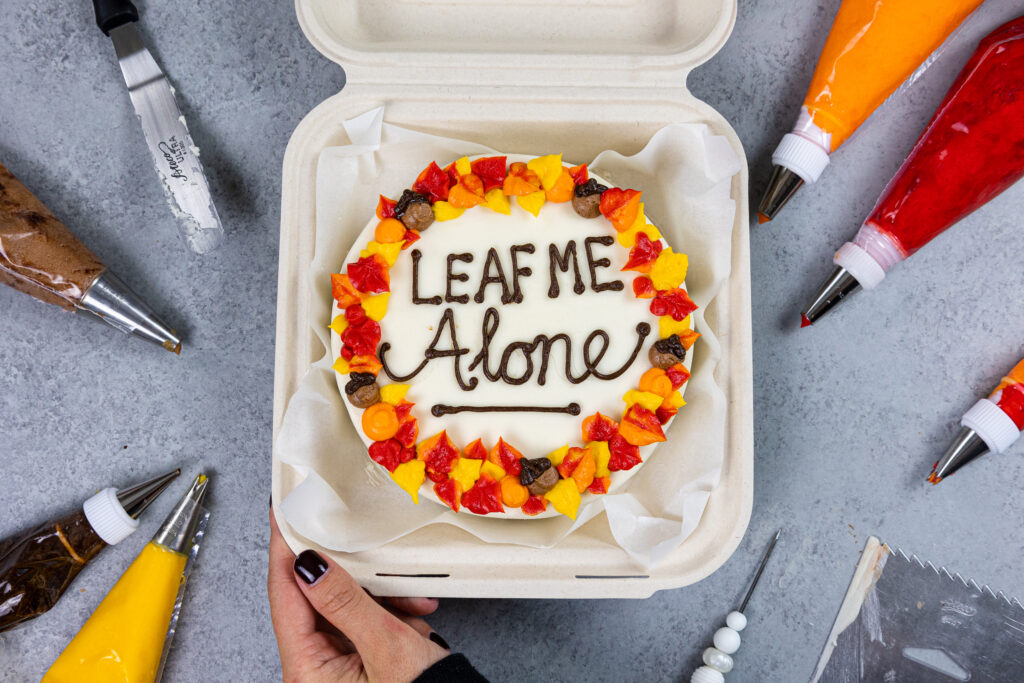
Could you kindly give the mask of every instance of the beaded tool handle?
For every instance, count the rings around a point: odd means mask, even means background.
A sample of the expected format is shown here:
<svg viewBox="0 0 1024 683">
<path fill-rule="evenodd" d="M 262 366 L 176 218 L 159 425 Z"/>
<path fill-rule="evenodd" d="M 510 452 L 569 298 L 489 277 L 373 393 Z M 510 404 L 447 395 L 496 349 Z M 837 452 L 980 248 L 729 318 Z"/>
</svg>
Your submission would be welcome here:
<svg viewBox="0 0 1024 683">
<path fill-rule="evenodd" d="M 773 538 L 763 556 L 747 592 L 739 608 L 729 613 L 726 618 L 726 625 L 718 629 L 713 636 L 713 646 L 704 650 L 702 657 L 704 665 L 695 670 L 691 676 L 690 683 L 723 683 L 725 679 L 724 675 L 733 669 L 734 663 L 731 655 L 739 649 L 741 642 L 740 632 L 745 628 L 748 622 L 744 612 L 781 533 L 781 528 Z"/>
</svg>

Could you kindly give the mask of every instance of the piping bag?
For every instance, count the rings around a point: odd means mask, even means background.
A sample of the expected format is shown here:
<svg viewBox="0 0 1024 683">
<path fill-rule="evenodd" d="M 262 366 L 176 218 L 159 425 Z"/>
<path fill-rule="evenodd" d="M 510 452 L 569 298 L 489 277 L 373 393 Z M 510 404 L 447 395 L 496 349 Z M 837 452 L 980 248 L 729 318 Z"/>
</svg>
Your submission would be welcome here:
<svg viewBox="0 0 1024 683">
<path fill-rule="evenodd" d="M 829 157 L 898 87 L 930 64 L 943 42 L 983 0 L 843 0 L 820 56 L 797 121 L 791 133 L 784 136 L 772 156 L 773 173 L 758 210 L 759 223 L 770 221 L 804 183 L 815 183 L 829 162 Z"/>
<path fill-rule="evenodd" d="M 906 159 L 851 242 L 845 243 L 834 256 L 835 269 L 802 314 L 802 326 L 808 326 L 859 288 L 872 289 L 882 281 L 886 271 L 924 246 L 939 234 L 1004 191 L 1024 175 L 1024 16 L 1003 25 L 984 38 L 956 79 Z"/>
<path fill-rule="evenodd" d="M 1024 426 L 1024 360 L 1021 360 L 1002 380 L 990 395 L 974 404 L 962 418 L 960 431 L 940 460 L 936 462 L 928 479 L 933 484 L 937 484 L 968 462 L 989 452 L 1001 453 L 1011 446 L 1019 437 Z"/>
<path fill-rule="evenodd" d="M 43 677 L 44 683 L 89 681 L 93 683 L 150 683 L 159 680 L 169 647 L 175 631 L 183 593 L 209 514 L 202 506 L 209 479 L 200 473 L 185 495 L 168 516 L 156 534 L 122 576 Z"/>
<path fill-rule="evenodd" d="M 79 511 L 0 541 L 0 633 L 49 611 L 68 589 L 74 579 L 96 555 L 109 545 L 115 545 L 131 535 L 139 526 L 138 517 L 166 488 L 181 472 L 177 470 L 120 491 L 107 487 L 87 500 Z"/>
<path fill-rule="evenodd" d="M 11 173 L 0 163 L 0 282 L 48 303 L 54 304 L 66 310 L 87 312 L 115 328 L 151 341 L 176 354 L 180 354 L 181 341 L 177 333 L 159 318 L 146 303 L 79 241 L 61 221 Z"/>
</svg>

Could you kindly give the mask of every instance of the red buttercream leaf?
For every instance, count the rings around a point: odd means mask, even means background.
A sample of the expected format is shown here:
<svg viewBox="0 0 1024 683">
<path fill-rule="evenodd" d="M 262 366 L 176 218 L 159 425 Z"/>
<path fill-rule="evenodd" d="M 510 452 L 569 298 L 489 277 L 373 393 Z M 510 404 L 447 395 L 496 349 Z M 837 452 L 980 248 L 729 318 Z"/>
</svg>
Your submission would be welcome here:
<svg viewBox="0 0 1024 683">
<path fill-rule="evenodd" d="M 532 516 L 538 515 L 546 510 L 546 503 L 543 497 L 535 495 L 531 495 L 521 508 L 522 512 L 527 515 Z"/>
<path fill-rule="evenodd" d="M 633 291 L 635 296 L 642 299 L 654 297 L 656 293 L 652 281 L 646 276 L 635 277 L 633 281 Z"/>
<path fill-rule="evenodd" d="M 390 439 L 385 441 L 376 441 L 369 446 L 368 452 L 372 460 L 385 467 L 389 472 L 393 472 L 400 463 L 400 456 L 402 449 L 402 445 L 394 439 Z"/>
<path fill-rule="evenodd" d="M 446 478 L 450 472 L 452 465 L 459 456 L 459 452 L 445 432 L 442 432 L 437 442 L 420 457 L 426 461 L 426 473 L 434 481 L 440 481 L 442 477 Z"/>
<path fill-rule="evenodd" d="M 652 241 L 645 233 L 641 232 L 637 234 L 636 242 L 629 252 L 628 261 L 622 269 L 624 271 L 630 270 L 645 273 L 649 272 L 663 249 L 661 241 Z"/>
<path fill-rule="evenodd" d="M 678 409 L 670 406 L 659 406 L 655 412 L 656 417 L 661 425 L 665 425 L 670 420 L 678 413 Z"/>
<path fill-rule="evenodd" d="M 397 202 L 388 198 L 383 195 L 380 195 L 378 205 L 376 211 L 376 215 L 379 220 L 383 220 L 387 218 L 393 218 L 395 215 L 394 209 Z"/>
<path fill-rule="evenodd" d="M 654 315 L 661 316 L 668 315 L 678 322 L 683 320 L 698 307 L 690 298 L 685 290 L 677 288 L 658 291 L 650 305 L 650 310 Z"/>
<path fill-rule="evenodd" d="M 358 324 L 366 319 L 365 309 L 359 304 L 355 304 L 345 308 L 345 320 L 350 324 Z"/>
<path fill-rule="evenodd" d="M 587 164 L 582 164 L 580 165 L 569 168 L 568 171 L 573 180 L 575 185 L 581 185 L 586 183 L 589 179 Z"/>
<path fill-rule="evenodd" d="M 369 255 L 347 265 L 347 273 L 355 289 L 360 292 L 371 294 L 390 292 L 388 267 L 386 261 L 377 254 Z"/>
<path fill-rule="evenodd" d="M 403 244 L 401 248 L 404 250 L 414 243 L 420 239 L 420 235 L 418 231 L 407 229 L 404 235 L 403 240 Z"/>
<path fill-rule="evenodd" d="M 584 456 L 585 449 L 577 447 L 570 447 L 561 464 L 556 467 L 563 479 L 569 479 Z"/>
<path fill-rule="evenodd" d="M 476 160 L 471 163 L 471 168 L 473 173 L 481 178 L 483 182 L 485 192 L 502 187 L 506 176 L 506 156 L 495 156 L 493 157 L 486 157 Z"/>
<path fill-rule="evenodd" d="M 641 463 L 638 447 L 628 443 L 621 435 L 617 434 L 609 441 L 610 457 L 608 467 L 610 471 L 621 471 L 628 470 Z"/>
<path fill-rule="evenodd" d="M 676 364 L 666 369 L 666 374 L 671 381 L 673 390 L 679 389 L 690 377 L 690 372 L 681 364 Z"/>
<path fill-rule="evenodd" d="M 402 449 L 399 456 L 400 463 L 405 463 L 410 461 L 416 458 L 416 453 L 414 448 L 407 447 Z"/>
<path fill-rule="evenodd" d="M 401 421 L 405 420 L 409 414 L 412 408 L 415 404 L 406 400 L 402 400 L 395 408 L 397 418 Z"/>
<path fill-rule="evenodd" d="M 434 484 L 434 490 L 440 500 L 451 508 L 453 511 L 458 512 L 461 495 L 461 488 L 457 481 L 450 479 L 445 479 Z"/>
<path fill-rule="evenodd" d="M 341 336 L 342 341 L 345 346 L 352 349 L 354 355 L 371 355 L 375 353 L 381 338 L 381 329 L 378 323 L 364 316 L 360 322 L 350 324 L 344 331 Z"/>
<path fill-rule="evenodd" d="M 468 459 L 487 460 L 488 452 L 484 446 L 481 439 L 476 439 L 465 447 L 463 456 Z"/>
<path fill-rule="evenodd" d="M 602 193 L 599 207 L 600 211 L 612 224 L 615 229 L 620 232 L 629 229 L 636 221 L 639 211 L 639 204 L 642 192 L 631 189 L 610 188 Z"/>
<path fill-rule="evenodd" d="M 356 355 L 352 347 L 343 344 L 339 355 L 347 361 L 349 361 Z"/>
<path fill-rule="evenodd" d="M 434 161 L 420 173 L 412 188 L 413 191 L 427 196 L 431 203 L 447 200 L 450 187 L 453 183 L 447 173 L 439 167 Z"/>
<path fill-rule="evenodd" d="M 360 303 L 361 299 L 359 292 L 354 288 L 348 274 L 331 274 L 332 292 L 332 296 L 338 303 L 339 308 L 344 309 L 351 305 Z"/>
<path fill-rule="evenodd" d="M 598 412 L 582 421 L 582 442 L 601 441 L 608 441 L 613 435 L 617 433 L 618 425 L 614 420 Z"/>
<path fill-rule="evenodd" d="M 491 450 L 488 459 L 501 467 L 509 475 L 519 475 L 521 470 L 521 466 L 519 461 L 522 455 L 519 451 L 499 438 L 498 442 Z"/>
<path fill-rule="evenodd" d="M 504 511 L 501 501 L 500 484 L 485 473 L 477 481 L 471 489 L 463 493 L 461 501 L 463 507 L 477 514 L 485 514 Z"/>
<path fill-rule="evenodd" d="M 602 495 L 607 493 L 610 485 L 610 477 L 607 476 L 603 477 L 595 477 L 592 483 L 586 490 L 594 494 Z"/>
<path fill-rule="evenodd" d="M 407 448 L 411 448 L 415 445 L 418 434 L 418 424 L 415 417 L 409 417 L 409 419 L 400 422 L 399 428 L 395 435 L 394 439 L 398 441 L 403 446 Z"/>
</svg>

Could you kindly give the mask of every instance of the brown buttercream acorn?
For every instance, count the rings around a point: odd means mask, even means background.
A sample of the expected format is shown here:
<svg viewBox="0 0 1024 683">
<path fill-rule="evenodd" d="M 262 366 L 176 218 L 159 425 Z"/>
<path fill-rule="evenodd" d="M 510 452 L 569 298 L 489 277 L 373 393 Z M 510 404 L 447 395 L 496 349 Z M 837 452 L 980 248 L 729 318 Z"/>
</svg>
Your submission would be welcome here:
<svg viewBox="0 0 1024 683">
<path fill-rule="evenodd" d="M 597 218 L 600 214 L 600 202 L 602 193 L 608 189 L 607 187 L 598 183 L 594 179 L 590 179 L 585 183 L 575 186 L 574 193 L 572 200 L 572 205 L 577 214 L 585 218 Z"/>
<path fill-rule="evenodd" d="M 434 215 L 428 198 L 411 190 L 405 190 L 395 206 L 395 214 L 409 230 L 423 231 L 430 227 L 434 220 Z"/>
<path fill-rule="evenodd" d="M 380 392 L 375 376 L 371 373 L 351 373 L 348 381 L 345 386 L 345 393 L 350 403 L 357 408 L 364 409 L 380 401 Z"/>
<path fill-rule="evenodd" d="M 686 350 L 682 344 L 678 334 L 674 334 L 669 337 L 658 341 L 653 344 L 649 353 L 649 358 L 652 365 L 656 368 L 664 370 L 685 360 Z"/>
</svg>

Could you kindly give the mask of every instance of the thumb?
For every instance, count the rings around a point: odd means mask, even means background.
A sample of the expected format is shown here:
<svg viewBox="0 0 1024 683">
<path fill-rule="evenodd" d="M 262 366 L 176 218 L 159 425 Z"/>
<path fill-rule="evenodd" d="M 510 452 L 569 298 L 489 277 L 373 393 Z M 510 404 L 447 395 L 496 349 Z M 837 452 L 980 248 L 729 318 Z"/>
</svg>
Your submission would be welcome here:
<svg viewBox="0 0 1024 683">
<path fill-rule="evenodd" d="M 449 653 L 439 646 L 421 636 L 417 631 L 382 607 L 340 566 L 312 550 L 305 550 L 295 559 L 294 568 L 298 585 L 314 609 L 348 638 L 356 648 L 371 680 L 410 680 Z"/>
</svg>

